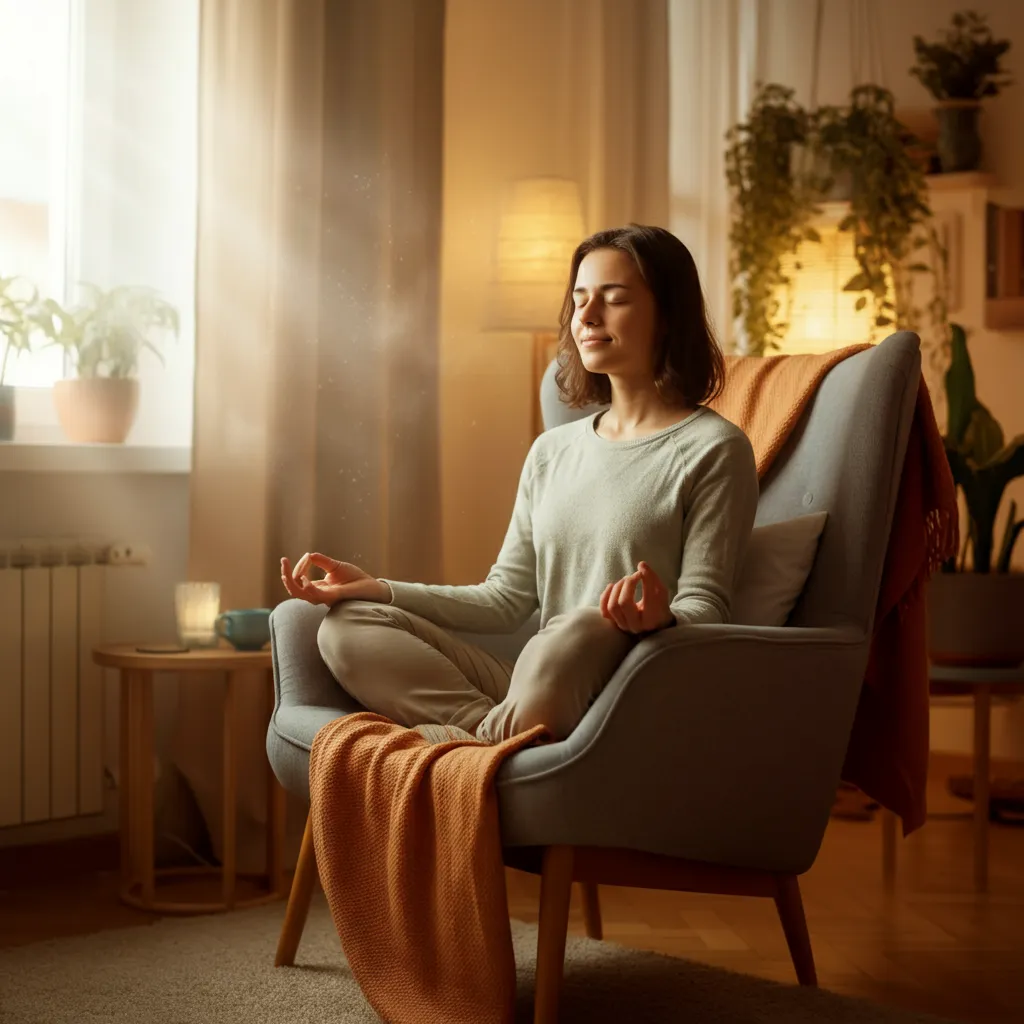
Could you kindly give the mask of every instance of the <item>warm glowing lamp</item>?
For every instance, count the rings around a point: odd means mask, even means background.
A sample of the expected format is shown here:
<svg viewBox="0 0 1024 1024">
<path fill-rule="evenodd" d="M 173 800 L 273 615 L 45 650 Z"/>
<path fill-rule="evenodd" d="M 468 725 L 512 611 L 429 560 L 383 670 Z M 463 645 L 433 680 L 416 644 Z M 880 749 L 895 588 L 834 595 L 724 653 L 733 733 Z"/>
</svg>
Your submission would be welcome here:
<svg viewBox="0 0 1024 1024">
<path fill-rule="evenodd" d="M 496 277 L 489 326 L 491 330 L 528 331 L 533 334 L 534 429 L 538 434 L 542 429 L 539 401 L 540 380 L 556 349 L 559 317 L 569 274 L 572 254 L 585 235 L 579 187 L 574 180 L 555 177 L 539 177 L 515 181 L 510 188 L 503 208 L 498 237 Z"/>
<path fill-rule="evenodd" d="M 839 231 L 838 224 L 850 211 L 847 203 L 829 203 L 823 205 L 821 218 L 815 218 L 814 225 L 821 238 L 820 242 L 801 241 L 795 253 L 782 260 L 782 271 L 792 280 L 791 297 L 784 290 L 779 293 L 780 315 L 785 319 L 787 301 L 792 300 L 788 318 L 789 328 L 780 348 L 786 354 L 827 352 L 847 345 L 870 341 L 873 333 L 874 305 L 872 297 L 867 292 L 843 292 L 844 284 L 861 271 L 854 254 L 853 232 Z M 868 300 L 859 312 L 855 307 L 860 296 L 867 296 Z"/>
<path fill-rule="evenodd" d="M 585 234 L 579 191 L 576 181 L 552 177 L 521 179 L 513 183 L 503 209 L 498 240 L 495 327 L 507 330 L 551 330 L 557 323 L 568 275 L 571 255 Z"/>
<path fill-rule="evenodd" d="M 217 582 L 189 582 L 177 583 L 175 590 L 175 609 L 179 642 L 185 647 L 216 647 L 218 642 L 215 625 L 220 609 L 220 588 Z"/>
</svg>

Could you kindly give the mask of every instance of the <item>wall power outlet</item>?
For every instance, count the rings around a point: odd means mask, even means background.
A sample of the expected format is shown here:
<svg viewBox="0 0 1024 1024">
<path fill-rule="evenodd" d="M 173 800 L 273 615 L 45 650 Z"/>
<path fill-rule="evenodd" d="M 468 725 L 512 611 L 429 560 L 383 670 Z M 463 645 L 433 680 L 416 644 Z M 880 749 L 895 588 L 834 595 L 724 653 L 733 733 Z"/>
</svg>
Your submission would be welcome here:
<svg viewBox="0 0 1024 1024">
<path fill-rule="evenodd" d="M 108 564 L 113 565 L 124 565 L 145 566 L 149 564 L 151 559 L 151 550 L 146 544 L 127 542 L 119 542 L 110 545 L 108 552 Z"/>
</svg>

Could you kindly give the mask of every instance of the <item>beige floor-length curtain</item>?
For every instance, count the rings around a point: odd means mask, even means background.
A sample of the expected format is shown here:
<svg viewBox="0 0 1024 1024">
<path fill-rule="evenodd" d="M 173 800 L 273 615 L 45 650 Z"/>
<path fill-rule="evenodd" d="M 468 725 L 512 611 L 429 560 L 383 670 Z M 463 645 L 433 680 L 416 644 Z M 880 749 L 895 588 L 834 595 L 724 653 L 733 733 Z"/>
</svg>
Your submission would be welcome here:
<svg viewBox="0 0 1024 1024">
<path fill-rule="evenodd" d="M 277 567 L 279 557 L 317 548 L 383 576 L 440 581 L 437 324 L 442 124 L 443 0 L 202 0 L 200 66 L 200 173 L 197 269 L 197 343 L 189 559 L 189 578 L 220 581 L 223 608 L 272 606 L 284 598 Z M 220 680 L 181 678 L 173 757 L 197 799 L 218 850 L 220 833 Z M 264 764 L 265 707 L 255 685 L 244 701 L 239 844 L 241 866 L 259 866 L 264 793 L 258 768 Z"/>
</svg>

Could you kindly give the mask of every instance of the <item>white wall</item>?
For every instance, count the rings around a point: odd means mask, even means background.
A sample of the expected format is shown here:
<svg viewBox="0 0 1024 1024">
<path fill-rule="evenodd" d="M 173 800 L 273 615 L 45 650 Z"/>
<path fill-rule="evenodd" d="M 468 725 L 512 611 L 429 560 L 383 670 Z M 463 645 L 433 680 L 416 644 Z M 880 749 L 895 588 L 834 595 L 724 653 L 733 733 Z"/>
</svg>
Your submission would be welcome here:
<svg viewBox="0 0 1024 1024">
<path fill-rule="evenodd" d="M 188 476 L 184 474 L 124 474 L 0 472 L 0 539 L 82 536 L 126 540 L 147 545 L 153 554 L 149 566 L 108 569 L 104 603 L 105 636 L 109 642 L 166 642 L 175 638 L 174 583 L 186 578 L 188 497 Z M 0 829 L 0 846 L 116 828 L 113 808 L 103 819 L 75 819 L 65 822 Z M 176 676 L 157 675 L 154 700 L 158 752 L 167 751 L 177 694 Z M 118 692 L 115 673 L 106 672 L 104 764 L 116 777 L 118 762 Z"/>
<path fill-rule="evenodd" d="M 517 481 L 532 438 L 532 347 L 529 333 L 487 331 L 502 201 L 507 186 L 517 178 L 553 175 L 575 179 L 580 187 L 587 232 L 635 221 L 660 224 L 667 223 L 667 59 L 665 6 L 654 0 L 625 4 L 615 0 L 449 0 L 446 12 L 445 117 L 441 295 L 441 436 L 445 583 L 475 583 L 483 579 L 496 556 L 509 521 Z M 552 309 L 552 330 L 557 327 L 557 309 Z"/>
</svg>

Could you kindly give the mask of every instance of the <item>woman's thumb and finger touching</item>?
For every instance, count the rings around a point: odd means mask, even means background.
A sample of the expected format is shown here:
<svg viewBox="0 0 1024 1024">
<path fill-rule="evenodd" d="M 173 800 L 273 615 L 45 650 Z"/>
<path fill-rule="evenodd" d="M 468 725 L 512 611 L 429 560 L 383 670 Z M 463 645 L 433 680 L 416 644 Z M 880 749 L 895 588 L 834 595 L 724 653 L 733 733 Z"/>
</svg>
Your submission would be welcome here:
<svg viewBox="0 0 1024 1024">
<path fill-rule="evenodd" d="M 307 564 L 312 564 L 328 573 L 336 571 L 341 567 L 343 563 L 324 554 L 317 552 L 313 552 L 305 556 L 308 560 Z"/>
</svg>

